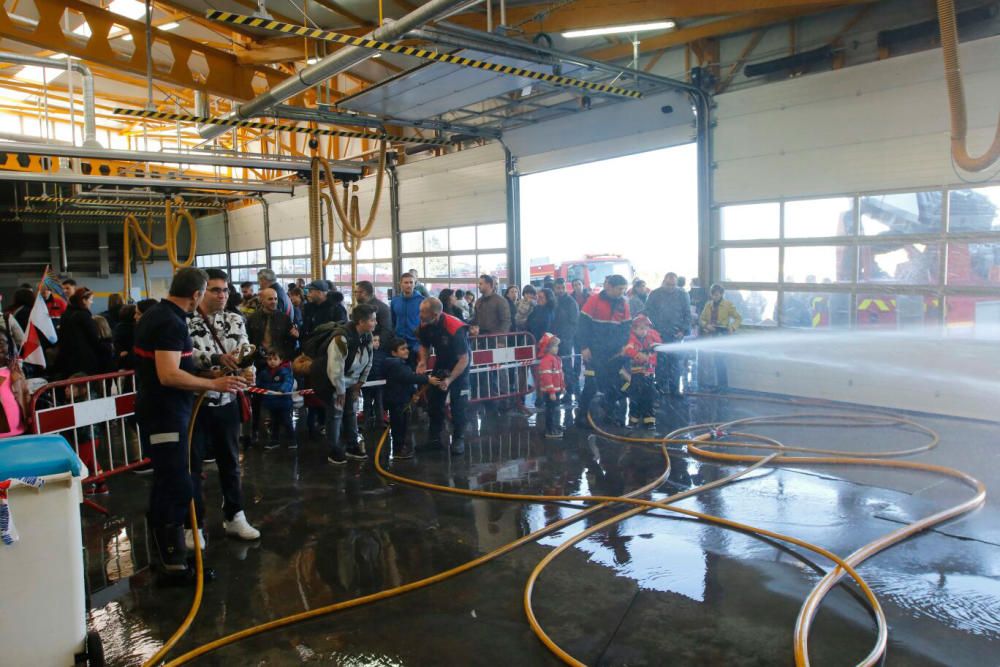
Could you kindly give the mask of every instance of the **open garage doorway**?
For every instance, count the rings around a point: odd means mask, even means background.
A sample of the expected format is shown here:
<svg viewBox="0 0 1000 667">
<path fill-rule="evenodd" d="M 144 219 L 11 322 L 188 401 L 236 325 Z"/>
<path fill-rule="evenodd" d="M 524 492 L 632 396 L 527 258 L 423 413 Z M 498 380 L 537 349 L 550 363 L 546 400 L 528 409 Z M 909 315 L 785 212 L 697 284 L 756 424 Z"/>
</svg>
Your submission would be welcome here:
<svg viewBox="0 0 1000 667">
<path fill-rule="evenodd" d="M 631 281 L 635 276 L 644 279 L 650 288 L 658 287 L 665 273 L 671 271 L 689 279 L 698 273 L 698 206 L 696 145 L 692 143 L 528 175 L 520 177 L 520 200 L 523 276 L 530 275 L 533 283 L 540 284 L 545 276 L 582 279 L 590 288 L 599 288 L 607 274 L 620 273 Z"/>
</svg>

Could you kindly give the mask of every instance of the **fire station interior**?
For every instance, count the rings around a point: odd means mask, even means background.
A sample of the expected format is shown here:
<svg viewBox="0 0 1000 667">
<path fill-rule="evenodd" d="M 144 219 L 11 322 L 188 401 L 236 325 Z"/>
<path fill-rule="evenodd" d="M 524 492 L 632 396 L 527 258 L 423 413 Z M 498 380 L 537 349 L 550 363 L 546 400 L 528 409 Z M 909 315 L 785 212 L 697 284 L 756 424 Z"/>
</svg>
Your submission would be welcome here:
<svg viewBox="0 0 1000 667">
<path fill-rule="evenodd" d="M 1000 3 L 993 0 L 224 0 L 4 0 L 0 14 L 0 286 L 6 361 L 0 368 L 0 637 L 5 665 L 880 665 L 996 665 L 1000 626 L 1000 426 Z M 193 413 L 177 422 L 173 440 L 150 436 L 150 387 L 166 357 L 142 347 L 164 333 L 134 317 L 176 311 L 173 322 L 193 323 L 214 307 L 251 332 L 229 355 L 213 355 L 181 394 Z M 309 319 L 324 296 L 351 317 L 374 298 L 390 306 L 372 370 L 336 389 L 368 343 L 361 324 L 338 325 L 320 347 Z M 224 437 L 195 428 L 219 409 L 205 388 L 235 379 L 232 463 L 223 465 Z M 233 287 L 171 302 L 171 284 L 195 266 Z M 168 547 L 154 508 L 165 498 L 184 509 L 187 544 Z M 167 479 L 202 491 L 203 515 L 170 493 Z M 336 341 L 351 338 L 346 367 L 329 370 Z M 266 354 L 280 333 L 291 350 L 269 366 Z M 99 371 L 83 361 L 89 345 L 109 352 Z M 271 435 L 282 418 L 272 405 L 290 405 L 292 430 Z M 405 396 L 392 409 L 409 427 L 391 430 L 388 393 Z M 412 365 L 424 384 L 382 372 Z M 182 468 L 152 449 L 176 445 Z M 287 387 L 262 383 L 287 367 Z M 275 311 L 262 290 L 282 286 Z M 399 361 L 397 337 L 415 358 Z M 343 399 L 344 423 L 328 421 Z"/>
</svg>

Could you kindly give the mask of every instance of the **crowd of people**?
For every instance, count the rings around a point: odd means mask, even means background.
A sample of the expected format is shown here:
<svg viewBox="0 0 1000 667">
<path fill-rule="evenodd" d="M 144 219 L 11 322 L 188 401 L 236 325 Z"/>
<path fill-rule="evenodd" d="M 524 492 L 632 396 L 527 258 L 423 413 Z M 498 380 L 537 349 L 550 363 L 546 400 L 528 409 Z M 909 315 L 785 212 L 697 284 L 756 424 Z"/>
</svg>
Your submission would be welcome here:
<svg viewBox="0 0 1000 667">
<path fill-rule="evenodd" d="M 121 369 L 136 371 L 137 415 L 144 456 L 151 458 L 153 479 L 149 515 L 164 572 L 189 577 L 186 554 L 205 538 L 194 531 L 186 514 L 189 501 L 194 498 L 199 525 L 204 525 L 205 509 L 201 488 L 205 461 L 215 461 L 223 497 L 222 521 L 225 534 L 251 541 L 261 535 L 245 516 L 240 477 L 240 447 L 297 448 L 301 437 L 324 444 L 330 465 L 368 458 L 358 419 L 361 404 L 365 426 L 390 429 L 391 458 L 403 461 L 415 455 L 409 428 L 417 413 L 428 426 L 420 447 L 463 455 L 470 398 L 482 396 L 470 381 L 474 335 L 530 333 L 536 344 L 537 363 L 529 376 L 547 439 L 563 437 L 559 418 L 565 408 L 565 424 L 586 427 L 594 398 L 603 397 L 599 417 L 624 425 L 654 427 L 657 396 L 680 394 L 683 353 L 660 353 L 663 345 L 677 345 L 697 324 L 705 336 L 732 333 L 740 324 L 739 314 L 716 284 L 694 314 L 691 303 L 700 293 L 686 291 L 677 275 L 669 272 L 658 289 L 648 290 L 645 282 L 612 275 L 593 294 L 581 281 L 547 278 L 537 285 L 500 287 L 492 275 L 479 276 L 478 297 L 471 291 L 444 289 L 432 297 L 415 272 L 402 273 L 396 294 L 386 304 L 368 280 L 355 283 L 349 311 L 343 294 L 325 279 L 281 285 L 271 270 L 261 269 L 257 283 L 232 284 L 224 270 L 187 268 L 176 272 L 167 298 L 129 304 L 112 294 L 105 313 L 93 314 L 94 292 L 67 279 L 61 286 L 65 299 L 44 285 L 39 292 L 58 329 L 59 341 L 48 353 L 50 379 L 90 376 Z M 35 298 L 32 289 L 19 290 L 2 320 L 7 360 L 22 343 Z M 501 404 L 487 407 L 531 412 L 522 398 L 508 396 Z M 188 434 L 196 394 L 202 394 L 189 445 Z M 412 407 L 416 392 L 422 391 L 419 410 Z M 301 407 L 298 429 L 293 415 Z"/>
</svg>

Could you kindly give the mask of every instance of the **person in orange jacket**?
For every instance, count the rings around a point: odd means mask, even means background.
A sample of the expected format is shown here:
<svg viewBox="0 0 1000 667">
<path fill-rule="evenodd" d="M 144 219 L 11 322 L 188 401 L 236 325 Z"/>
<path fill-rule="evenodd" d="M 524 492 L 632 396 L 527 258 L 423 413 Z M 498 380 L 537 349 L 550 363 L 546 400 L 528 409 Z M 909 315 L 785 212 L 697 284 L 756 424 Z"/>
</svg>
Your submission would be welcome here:
<svg viewBox="0 0 1000 667">
<path fill-rule="evenodd" d="M 558 416 L 560 396 L 565 389 L 565 385 L 562 366 L 562 361 L 559 355 L 559 348 L 560 340 L 551 333 L 544 333 L 537 345 L 537 355 L 539 362 L 537 369 L 537 380 L 545 411 L 545 439 L 560 439 L 564 436 L 558 424 Z"/>
<path fill-rule="evenodd" d="M 654 412 L 655 378 L 657 357 L 655 347 L 664 343 L 658 332 L 652 328 L 651 322 L 646 315 L 642 314 L 633 319 L 629 340 L 623 350 L 623 355 L 627 360 L 622 374 L 626 378 L 630 412 L 629 425 L 636 428 L 641 422 L 646 429 L 654 429 L 656 425 Z"/>
</svg>

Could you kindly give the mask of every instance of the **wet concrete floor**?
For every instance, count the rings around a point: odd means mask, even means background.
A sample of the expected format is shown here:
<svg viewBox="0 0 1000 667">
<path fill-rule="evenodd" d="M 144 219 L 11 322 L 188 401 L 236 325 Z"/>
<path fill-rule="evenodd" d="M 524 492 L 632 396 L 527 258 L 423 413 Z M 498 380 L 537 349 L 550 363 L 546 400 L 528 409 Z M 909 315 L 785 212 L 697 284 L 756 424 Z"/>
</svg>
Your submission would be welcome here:
<svg viewBox="0 0 1000 667">
<path fill-rule="evenodd" d="M 304 439 L 298 450 L 248 451 L 244 459 L 246 513 L 263 537 L 252 544 L 227 539 L 222 532 L 218 480 L 213 466 L 207 466 L 209 561 L 219 578 L 207 586 L 199 617 L 172 657 L 226 634 L 269 620 L 397 586 L 451 568 L 578 511 L 575 507 L 453 497 L 390 483 L 378 476 L 369 462 L 330 467 L 322 444 Z M 801 549 L 658 511 L 631 518 L 588 538 L 555 560 L 541 575 L 533 596 L 537 618 L 552 638 L 577 659 L 592 665 L 793 665 L 792 632 L 800 604 L 830 563 Z M 194 661 L 206 665 L 561 665 L 531 632 L 522 607 L 523 586 L 534 565 L 557 544 L 613 514 L 604 510 L 474 570 L 423 590 L 253 637 Z M 877 555 L 859 569 L 881 601 L 890 623 L 888 665 L 996 665 L 1000 630 L 1000 525 L 995 498 L 981 510 Z M 929 475 L 830 466 L 759 470 L 737 483 L 682 501 L 679 505 L 807 539 L 844 556 L 870 540 L 966 496 L 964 486 Z M 662 455 L 649 445 L 623 445 L 572 427 L 562 441 L 544 440 L 533 416 L 481 416 L 470 430 L 464 457 L 433 453 L 390 465 L 400 474 L 451 486 L 507 492 L 620 495 L 656 477 L 663 469 Z M 144 517 L 149 478 L 127 475 L 111 480 L 107 517 L 84 510 L 91 625 L 101 633 L 110 665 L 137 665 L 154 653 L 186 615 L 192 590 L 160 588 L 150 569 L 151 541 Z M 809 643 L 812 665 L 854 665 L 870 651 L 875 638 L 874 622 L 855 585 L 837 587 L 822 606 Z M 942 433 L 939 448 L 911 459 L 951 465 L 981 477 L 990 490 L 1000 488 L 997 425 L 916 415 L 916 420 Z M 926 442 L 924 435 L 896 427 L 836 428 L 773 426 L 754 429 L 790 444 L 860 451 L 906 448 Z M 694 397 L 663 402 L 660 413 L 660 433 L 691 424 L 755 415 L 815 411 L 756 399 Z M 675 449 L 670 478 L 652 497 L 658 498 L 723 477 L 738 468 L 701 462 Z M 425 424 L 412 429 L 420 439 Z"/>
</svg>

